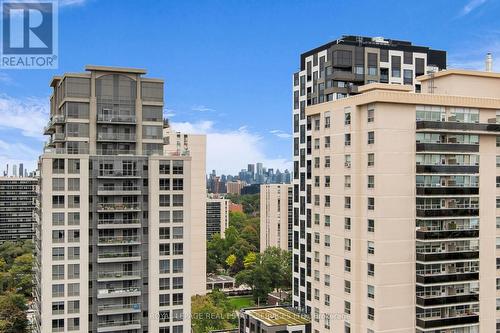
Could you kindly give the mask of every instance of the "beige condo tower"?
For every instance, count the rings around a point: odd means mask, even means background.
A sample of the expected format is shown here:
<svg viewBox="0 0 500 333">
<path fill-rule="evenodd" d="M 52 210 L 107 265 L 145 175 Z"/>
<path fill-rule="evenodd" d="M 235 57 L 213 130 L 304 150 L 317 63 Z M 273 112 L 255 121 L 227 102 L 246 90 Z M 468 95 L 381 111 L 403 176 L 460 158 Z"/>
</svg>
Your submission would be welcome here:
<svg viewBox="0 0 500 333">
<path fill-rule="evenodd" d="M 355 92 L 327 102 L 308 103 L 308 93 L 301 94 L 301 80 L 304 75 L 304 90 L 315 83 L 307 81 L 309 62 L 315 62 L 311 53 L 303 57 L 305 67 L 299 72 L 294 89 L 300 97 L 294 113 L 294 258 L 293 305 L 311 314 L 312 330 L 316 332 L 395 333 L 463 333 L 494 332 L 498 330 L 500 302 L 498 271 L 500 235 L 500 180 L 498 168 L 500 164 L 500 73 L 455 70 L 445 70 L 414 78 L 413 84 L 403 85 L 397 78 L 387 84 L 373 83 L 358 86 Z M 335 51 L 327 49 L 317 51 L 335 68 Z M 376 72 L 390 64 L 378 63 Z M 412 61 L 424 55 L 414 52 Z M 311 65 L 311 74 L 320 69 Z"/>
<path fill-rule="evenodd" d="M 68 73 L 53 78 L 49 121 L 44 133 L 51 136 L 39 161 L 40 175 L 40 223 L 37 229 L 37 256 L 35 302 L 37 313 L 36 332 L 137 332 L 190 333 L 190 296 L 205 291 L 205 137 L 175 134 L 175 140 L 169 140 L 164 130 L 169 133 L 163 119 L 163 80 L 144 77 L 145 71 L 141 69 L 94 66 L 87 66 L 85 73 Z"/>
<path fill-rule="evenodd" d="M 262 184 L 260 187 L 260 251 L 263 252 L 270 247 L 277 247 L 283 250 L 292 251 L 293 201 L 293 185 L 289 184 Z"/>
</svg>

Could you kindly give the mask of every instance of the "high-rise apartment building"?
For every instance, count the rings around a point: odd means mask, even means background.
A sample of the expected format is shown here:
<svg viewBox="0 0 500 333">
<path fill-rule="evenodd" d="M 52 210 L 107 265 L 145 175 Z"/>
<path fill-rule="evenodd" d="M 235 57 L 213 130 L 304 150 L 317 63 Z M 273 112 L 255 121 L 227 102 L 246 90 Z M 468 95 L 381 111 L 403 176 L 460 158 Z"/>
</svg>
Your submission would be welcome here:
<svg viewBox="0 0 500 333">
<path fill-rule="evenodd" d="M 229 211 L 231 202 L 229 199 L 219 198 L 208 198 L 206 202 L 206 236 L 207 240 L 211 240 L 214 234 L 219 234 L 223 239 L 225 235 L 225 231 L 229 226 Z"/>
<path fill-rule="evenodd" d="M 190 295 L 205 291 L 205 138 L 197 136 L 173 147 L 163 134 L 163 80 L 144 77 L 145 71 L 140 69 L 93 66 L 87 66 L 85 73 L 68 73 L 53 78 L 49 123 L 44 132 L 51 137 L 39 161 L 41 176 L 40 222 L 37 232 L 37 255 L 35 300 L 38 332 L 190 332 Z"/>
<path fill-rule="evenodd" d="M 293 186 L 290 184 L 264 184 L 260 186 L 260 251 L 262 252 L 271 247 L 278 247 L 284 250 L 292 251 L 293 221 Z"/>
<path fill-rule="evenodd" d="M 19 177 L 0 177 L 0 242 L 32 239 L 35 231 L 35 209 L 38 181 L 36 178 Z"/>
<path fill-rule="evenodd" d="M 228 181 L 226 184 L 227 193 L 230 194 L 237 194 L 237 195 L 241 194 L 241 190 L 246 184 L 246 182 L 238 180 L 236 181 Z"/>
<path fill-rule="evenodd" d="M 500 200 L 498 168 L 500 164 L 500 73 L 446 70 L 419 77 L 422 93 L 415 93 L 412 86 L 372 83 L 359 88 L 358 95 L 306 107 L 295 121 L 294 134 L 299 140 L 295 147 L 294 215 L 293 304 L 311 313 L 313 332 L 403 332 L 462 333 L 493 332 L 498 329 L 498 280 L 500 231 Z"/>
</svg>

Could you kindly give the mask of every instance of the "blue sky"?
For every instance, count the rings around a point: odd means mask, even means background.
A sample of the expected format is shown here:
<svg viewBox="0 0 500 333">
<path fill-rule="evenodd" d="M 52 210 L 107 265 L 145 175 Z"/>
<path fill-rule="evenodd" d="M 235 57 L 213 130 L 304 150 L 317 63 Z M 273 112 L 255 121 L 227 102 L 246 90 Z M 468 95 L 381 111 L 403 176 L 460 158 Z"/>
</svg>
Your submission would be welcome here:
<svg viewBox="0 0 500 333">
<path fill-rule="evenodd" d="M 346 34 L 352 34 L 409 40 L 416 44 L 448 50 L 448 66 L 482 69 L 485 52 L 493 52 L 496 71 L 500 71 L 500 0 L 380 1 L 355 1 L 237 0 L 183 1 L 62 0 L 59 15 L 59 70 L 0 70 L 0 170 L 4 169 L 5 163 L 24 163 L 33 167 L 43 145 L 41 129 L 46 122 L 50 79 L 54 74 L 82 71 L 86 64 L 108 65 L 147 68 L 149 76 L 163 78 L 165 82 L 165 111 L 176 129 L 191 132 L 207 133 L 208 137 L 207 169 L 234 173 L 252 162 L 262 162 L 269 167 L 282 169 L 290 166 L 291 152 L 291 76 L 298 68 L 301 53 Z"/>
</svg>

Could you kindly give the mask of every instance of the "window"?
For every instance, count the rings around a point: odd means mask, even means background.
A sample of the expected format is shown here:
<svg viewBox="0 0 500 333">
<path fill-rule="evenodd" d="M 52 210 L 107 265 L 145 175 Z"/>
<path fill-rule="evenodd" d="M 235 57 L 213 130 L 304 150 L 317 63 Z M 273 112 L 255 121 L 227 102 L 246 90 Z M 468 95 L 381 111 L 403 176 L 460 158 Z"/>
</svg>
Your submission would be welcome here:
<svg viewBox="0 0 500 333">
<path fill-rule="evenodd" d="M 374 118 L 375 108 L 374 110 L 373 106 L 369 106 L 367 112 L 367 122 L 369 123 L 374 122 Z"/>
<path fill-rule="evenodd" d="M 344 208 L 346 209 L 350 209 L 351 207 L 351 197 L 345 197 L 344 200 Z"/>
<path fill-rule="evenodd" d="M 176 191 L 182 191 L 183 189 L 183 179 L 173 179 L 173 190 Z"/>
<path fill-rule="evenodd" d="M 344 280 L 344 292 L 346 293 L 350 293 L 351 291 L 351 282 L 347 280 Z"/>
<path fill-rule="evenodd" d="M 165 244 L 164 243 L 160 243 L 159 246 L 159 253 L 161 256 L 170 255 L 170 245 L 169 243 Z"/>
<path fill-rule="evenodd" d="M 330 148 L 331 143 L 330 140 L 330 136 L 325 136 L 325 148 Z"/>
<path fill-rule="evenodd" d="M 403 72 L 403 84 L 408 85 L 412 85 L 413 83 L 413 70 L 408 69 L 404 69 Z"/>
<path fill-rule="evenodd" d="M 52 249 L 52 260 L 56 261 L 60 260 L 64 260 L 65 256 L 65 248 L 63 247 L 55 247 L 53 248 Z"/>
<path fill-rule="evenodd" d="M 64 284 L 55 284 L 53 285 L 52 286 L 52 297 L 64 297 Z"/>
<path fill-rule="evenodd" d="M 175 174 L 183 174 L 183 161 L 181 160 L 174 160 L 173 162 L 173 166 L 172 173 Z"/>
<path fill-rule="evenodd" d="M 364 67 L 362 66 L 355 66 L 354 71 L 356 75 L 364 75 Z"/>
<path fill-rule="evenodd" d="M 347 301 L 344 301 L 344 313 L 347 314 L 351 314 L 351 303 Z"/>
<path fill-rule="evenodd" d="M 375 138 L 375 133 L 373 131 L 369 131 L 371 132 L 368 132 L 368 138 L 367 143 L 370 144 L 374 144 Z"/>
<path fill-rule="evenodd" d="M 331 184 L 330 179 L 331 181 L 330 177 L 331 176 L 325 176 L 324 181 L 324 187 L 330 187 L 330 182 Z"/>
<path fill-rule="evenodd" d="M 64 208 L 64 196 L 59 195 L 55 195 L 53 196 L 52 197 L 52 207 L 55 208 Z"/>
<path fill-rule="evenodd" d="M 182 273 L 183 271 L 183 259 L 173 259 L 172 262 L 173 266 L 172 271 L 174 273 Z"/>
<path fill-rule="evenodd" d="M 351 261 L 348 259 L 344 259 L 344 271 L 347 272 L 351 272 Z"/>
<path fill-rule="evenodd" d="M 500 167 L 500 156 L 496 156 L 496 166 L 499 167 Z"/>
<path fill-rule="evenodd" d="M 68 264 L 68 279 L 78 279 L 80 276 L 80 265 L 78 264 Z"/>
<path fill-rule="evenodd" d="M 166 178 L 160 178 L 159 181 L 159 189 L 162 191 L 169 191 L 170 189 L 170 179 Z M 160 206 L 161 204 L 161 195 L 160 197 Z"/>
<path fill-rule="evenodd" d="M 367 178 L 368 178 L 367 183 L 367 187 L 370 188 L 374 188 L 375 184 L 374 185 L 375 180 L 374 175 L 368 175 Z"/>
<path fill-rule="evenodd" d="M 326 274 L 324 276 L 324 285 L 326 286 L 330 286 L 330 275 Z"/>
<path fill-rule="evenodd" d="M 329 195 L 325 195 L 325 201 L 324 206 L 326 207 L 330 207 L 331 205 L 331 200 Z"/>
<path fill-rule="evenodd" d="M 331 219 L 330 215 L 325 215 L 324 218 L 324 223 L 325 227 L 330 227 L 331 223 Z"/>
<path fill-rule="evenodd" d="M 345 111 L 344 114 L 344 125 L 350 125 L 351 123 L 351 116 L 350 109 L 347 110 L 349 111 Z"/>
<path fill-rule="evenodd" d="M 496 139 L 496 147 L 500 147 L 500 136 L 497 136 Z"/>
<path fill-rule="evenodd" d="M 368 254 L 374 254 L 375 251 L 374 246 L 374 242 L 372 241 L 368 241 L 367 244 L 367 250 Z"/>
<path fill-rule="evenodd" d="M 163 194 L 159 196 L 159 206 L 162 207 L 169 207 L 170 205 L 170 195 L 165 195 Z M 160 183 L 161 185 L 161 182 Z"/>
<path fill-rule="evenodd" d="M 52 265 L 52 279 L 55 280 L 60 280 L 64 279 L 64 265 Z"/>
<path fill-rule="evenodd" d="M 159 281 L 159 289 L 162 290 L 169 290 L 170 288 L 170 278 L 160 278 Z"/>
<path fill-rule="evenodd" d="M 371 285 L 368 285 L 367 288 L 367 297 L 373 299 L 374 299 L 375 293 L 375 287 Z"/>
<path fill-rule="evenodd" d="M 314 148 L 315 150 L 320 149 L 320 140 L 319 138 L 315 138 L 314 141 Z"/>
<path fill-rule="evenodd" d="M 345 175 L 344 178 L 344 187 L 347 188 L 351 188 L 351 176 L 349 175 Z"/>
<path fill-rule="evenodd" d="M 375 200 L 373 197 L 369 197 L 368 200 L 368 210 L 374 210 Z"/>
<path fill-rule="evenodd" d="M 183 294 L 181 293 L 174 293 L 172 296 L 172 305 L 183 305 Z"/>
<path fill-rule="evenodd" d="M 172 195 L 172 206 L 175 207 L 182 207 L 183 205 L 183 195 L 181 194 L 176 194 Z"/>
<path fill-rule="evenodd" d="M 80 206 L 80 196 L 78 195 L 68 195 L 68 208 L 79 208 Z"/>
<path fill-rule="evenodd" d="M 80 284 L 78 283 L 68 283 L 68 297 L 75 296 L 79 296 L 80 294 Z"/>
<path fill-rule="evenodd" d="M 52 322 L 52 332 L 64 332 L 64 319 L 53 319 Z"/>
<path fill-rule="evenodd" d="M 172 281 L 172 288 L 175 289 L 183 289 L 183 277 L 174 277 Z"/>
<path fill-rule="evenodd" d="M 160 268 L 160 272 L 161 274 L 170 273 L 170 260 L 160 260 L 159 262 Z"/>
<path fill-rule="evenodd" d="M 65 224 L 64 220 L 65 218 L 64 213 L 60 212 L 56 213 L 52 213 L 52 225 L 55 226 L 63 225 Z"/>
<path fill-rule="evenodd" d="M 80 230 L 68 230 L 68 242 L 79 242 L 80 240 Z"/>
<path fill-rule="evenodd" d="M 78 159 L 68 159 L 68 173 L 71 174 L 79 174 L 80 172 L 80 160 Z"/>
<path fill-rule="evenodd" d="M 500 187 L 500 176 L 496 176 L 496 187 Z"/>
<path fill-rule="evenodd" d="M 74 300 L 76 301 L 68 301 L 68 312 L 69 314 L 74 313 L 79 313 L 80 311 L 80 301 L 78 300 Z"/>
<path fill-rule="evenodd" d="M 52 181 L 52 191 L 64 191 L 65 189 L 65 179 L 63 178 L 53 178 Z"/>
<path fill-rule="evenodd" d="M 351 168 L 351 155 L 345 155 L 344 158 L 345 159 L 344 164 L 346 168 Z"/>
<path fill-rule="evenodd" d="M 64 314 L 64 301 L 60 301 L 56 302 L 52 302 L 52 315 L 55 315 Z"/>
<path fill-rule="evenodd" d="M 330 114 L 329 112 L 325 114 L 325 129 L 331 128 L 330 127 L 331 125 Z"/>
<path fill-rule="evenodd" d="M 327 267 L 329 267 L 331 263 L 330 256 L 331 255 L 325 255 L 324 260 L 324 265 Z"/>
<path fill-rule="evenodd" d="M 174 243 L 173 246 L 173 255 L 182 255 L 183 253 L 183 243 Z"/>
<path fill-rule="evenodd" d="M 344 220 L 344 229 L 347 230 L 351 230 L 351 218 L 349 217 L 345 217 Z"/>
<path fill-rule="evenodd" d="M 65 171 L 64 166 L 64 159 L 53 159 L 52 164 L 52 173 L 55 174 L 64 174 Z"/>
<path fill-rule="evenodd" d="M 170 295 L 168 294 L 160 294 L 159 297 L 159 306 L 170 306 Z"/>
<path fill-rule="evenodd" d="M 80 259 L 80 248 L 78 247 L 68 247 L 68 259 L 71 260 L 75 260 Z"/>
<path fill-rule="evenodd" d="M 164 160 L 159 162 L 159 173 L 163 175 L 167 175 L 170 174 L 170 161 L 164 161 Z"/>
<path fill-rule="evenodd" d="M 319 168 L 320 166 L 320 159 L 319 157 L 315 157 L 314 160 L 314 168 Z"/>
<path fill-rule="evenodd" d="M 183 227 L 173 227 L 172 230 L 172 239 L 182 239 L 183 237 Z"/>
<path fill-rule="evenodd" d="M 320 129 L 320 119 L 316 118 L 315 120 L 314 118 L 314 129 L 315 131 L 319 131 Z"/>
<path fill-rule="evenodd" d="M 331 163 L 330 156 L 326 156 L 324 157 L 325 161 L 325 165 L 324 163 L 325 168 L 330 168 Z"/>
<path fill-rule="evenodd" d="M 375 230 L 375 221 L 372 219 L 368 219 L 367 222 L 367 228 L 368 232 L 374 232 Z"/>
<path fill-rule="evenodd" d="M 374 153 L 369 153 L 367 156 L 367 166 L 370 167 L 374 166 L 375 158 Z"/>
<path fill-rule="evenodd" d="M 330 242 L 330 235 L 325 235 L 324 240 L 324 244 L 326 247 L 330 247 L 331 243 Z"/>
<path fill-rule="evenodd" d="M 344 135 L 344 140 L 345 146 L 350 146 L 351 144 L 351 135 L 352 134 L 348 133 Z"/>
<path fill-rule="evenodd" d="M 64 230 L 53 230 L 52 233 L 52 242 L 55 243 L 63 243 L 64 241 Z"/>
<path fill-rule="evenodd" d="M 344 250 L 347 251 L 351 251 L 351 239 L 347 238 L 345 238 L 344 241 Z"/>
<path fill-rule="evenodd" d="M 80 189 L 80 179 L 78 178 L 68 178 L 68 190 L 71 191 L 79 191 Z"/>
<path fill-rule="evenodd" d="M 374 320 L 375 316 L 374 308 L 368 307 L 368 316 L 367 316 L 369 320 Z"/>
<path fill-rule="evenodd" d="M 368 262 L 367 267 L 368 276 L 374 276 L 375 269 L 375 265 L 371 263 L 369 263 Z"/>
</svg>

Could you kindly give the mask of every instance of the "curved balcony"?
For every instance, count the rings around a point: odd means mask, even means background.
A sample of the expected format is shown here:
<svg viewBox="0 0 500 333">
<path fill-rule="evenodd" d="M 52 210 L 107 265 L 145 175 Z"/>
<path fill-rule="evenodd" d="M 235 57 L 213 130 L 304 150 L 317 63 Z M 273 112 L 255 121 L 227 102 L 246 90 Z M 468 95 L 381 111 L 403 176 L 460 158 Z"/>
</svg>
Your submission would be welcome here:
<svg viewBox="0 0 500 333">
<path fill-rule="evenodd" d="M 479 301 L 479 293 L 469 293 L 471 294 L 455 295 L 428 295 L 430 296 L 422 295 L 417 295 L 417 305 L 422 306 L 433 306 L 452 305 L 462 303 L 471 303 Z"/>
<path fill-rule="evenodd" d="M 129 297 L 140 296 L 141 294 L 141 289 L 138 287 L 129 287 L 127 288 L 120 288 L 98 289 L 97 292 L 97 298 L 99 299 L 110 298 L 125 297 Z"/>
<path fill-rule="evenodd" d="M 455 273 L 438 272 L 434 274 L 421 273 L 417 272 L 416 277 L 416 282 L 420 284 L 430 284 L 451 283 L 458 282 L 475 281 L 479 281 L 479 272 L 453 272 Z"/>
<path fill-rule="evenodd" d="M 448 131 L 452 131 L 467 132 L 483 134 L 491 134 L 496 135 L 500 130 L 500 124 L 492 123 L 469 123 L 453 122 L 431 121 L 423 121 L 417 120 L 416 125 L 416 130 L 423 129 L 432 129 Z"/>
<path fill-rule="evenodd" d="M 417 327 L 424 328 L 422 329 L 434 328 L 451 326 L 471 324 L 479 322 L 479 315 L 473 312 L 468 313 L 457 314 L 457 316 L 451 317 L 433 317 L 417 318 Z"/>
<path fill-rule="evenodd" d="M 98 246 L 120 245 L 136 245 L 140 244 L 140 237 L 138 236 L 102 236 L 98 237 Z"/>
<path fill-rule="evenodd" d="M 97 211 L 100 212 L 122 212 L 135 211 L 139 211 L 140 209 L 140 204 L 138 203 L 98 203 L 97 206 Z"/>
<path fill-rule="evenodd" d="M 103 252 L 105 253 L 99 253 L 98 255 L 97 262 L 100 263 L 123 262 L 134 261 L 140 261 L 141 259 L 141 253 L 139 252 Z"/>
<path fill-rule="evenodd" d="M 416 253 L 416 260 L 424 262 L 439 261 L 445 261 L 464 260 L 479 259 L 479 249 L 463 249 L 462 251 L 444 252 L 432 252 Z"/>
<path fill-rule="evenodd" d="M 141 220 L 139 219 L 134 219 L 128 220 L 130 219 L 99 219 L 98 222 L 97 228 L 100 229 L 113 229 L 140 228 L 141 226 Z"/>
<path fill-rule="evenodd" d="M 140 320 L 131 320 L 127 321 L 115 321 L 99 322 L 98 325 L 97 332 L 99 333 L 110 332 L 120 331 L 137 330 L 141 329 L 141 324 Z"/>
<path fill-rule="evenodd" d="M 137 313 L 141 311 L 141 307 L 140 303 L 134 303 L 132 304 L 118 304 L 100 305 L 98 306 L 98 310 L 97 314 L 100 315 L 113 315 L 118 314 Z"/>
<path fill-rule="evenodd" d="M 479 173 L 479 166 L 473 165 L 416 165 L 416 173 L 443 173 L 464 174 L 475 174 Z"/>
<path fill-rule="evenodd" d="M 416 151 L 419 152 L 425 151 L 430 152 L 479 152 L 479 145 L 473 144 L 469 144 L 447 143 L 416 143 Z"/>
<path fill-rule="evenodd" d="M 117 271 L 113 272 L 99 272 L 97 277 L 97 281 L 102 282 L 116 281 L 131 280 L 137 280 L 141 279 L 141 276 L 142 272 L 140 271 Z"/>
<path fill-rule="evenodd" d="M 433 230 L 421 230 L 416 230 L 416 238 L 422 240 L 448 239 L 465 238 L 479 238 L 479 229 L 449 230 L 439 230 L 441 231 Z"/>
</svg>

